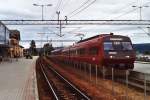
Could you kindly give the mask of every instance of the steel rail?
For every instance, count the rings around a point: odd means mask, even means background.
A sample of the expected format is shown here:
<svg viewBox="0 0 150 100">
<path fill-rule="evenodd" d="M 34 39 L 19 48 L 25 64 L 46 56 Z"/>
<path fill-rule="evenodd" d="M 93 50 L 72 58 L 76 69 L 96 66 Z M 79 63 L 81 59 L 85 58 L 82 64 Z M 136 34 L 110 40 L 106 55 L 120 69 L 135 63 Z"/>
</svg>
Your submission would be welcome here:
<svg viewBox="0 0 150 100">
<path fill-rule="evenodd" d="M 68 81 L 61 75 L 53 69 L 49 67 L 51 70 L 52 70 L 60 77 L 67 83 L 74 89 L 78 92 L 84 97 L 88 100 L 89 100 L 91 99 L 78 89 L 72 84 Z"/>
<path fill-rule="evenodd" d="M 51 90 L 56 100 L 59 100 L 57 94 L 56 95 L 55 91 L 49 81 L 47 76 L 44 71 L 43 66 L 40 62 L 40 66 L 43 74 L 45 78 L 47 83 L 48 83 L 49 87 Z"/>
<path fill-rule="evenodd" d="M 77 92 L 78 92 L 78 94 L 85 98 L 87 100 L 92 100 L 87 96 L 75 86 L 72 84 L 60 74 L 55 70 L 51 67 L 47 67 L 55 73 L 55 74 L 59 76 L 59 78 L 60 78 L 72 88 Z M 49 63 L 48 65 L 50 66 Z"/>
</svg>

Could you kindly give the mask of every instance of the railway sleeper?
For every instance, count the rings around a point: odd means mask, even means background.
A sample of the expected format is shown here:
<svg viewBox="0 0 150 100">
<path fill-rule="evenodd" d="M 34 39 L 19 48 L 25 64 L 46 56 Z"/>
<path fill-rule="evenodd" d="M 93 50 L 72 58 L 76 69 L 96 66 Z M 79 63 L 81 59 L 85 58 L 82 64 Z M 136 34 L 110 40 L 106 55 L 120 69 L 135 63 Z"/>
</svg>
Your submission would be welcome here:
<svg viewBox="0 0 150 100">
<path fill-rule="evenodd" d="M 66 94 L 68 95 L 63 94 L 59 94 L 59 96 L 61 99 L 70 100 L 76 98 L 74 94 Z"/>
</svg>

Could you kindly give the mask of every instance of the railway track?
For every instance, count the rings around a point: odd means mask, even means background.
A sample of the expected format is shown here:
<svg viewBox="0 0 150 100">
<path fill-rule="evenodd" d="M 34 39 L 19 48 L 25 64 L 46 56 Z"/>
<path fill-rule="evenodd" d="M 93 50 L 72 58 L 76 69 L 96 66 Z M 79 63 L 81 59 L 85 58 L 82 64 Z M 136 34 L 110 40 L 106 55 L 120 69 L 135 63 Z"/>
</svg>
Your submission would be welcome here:
<svg viewBox="0 0 150 100">
<path fill-rule="evenodd" d="M 47 64 L 46 64 L 42 62 L 38 63 L 40 64 L 40 67 L 45 79 L 48 84 L 49 89 L 52 91 L 53 95 L 54 96 L 56 100 L 90 100 L 90 98 L 84 93 L 77 88 L 67 80 L 60 74 L 54 69 Z"/>
</svg>

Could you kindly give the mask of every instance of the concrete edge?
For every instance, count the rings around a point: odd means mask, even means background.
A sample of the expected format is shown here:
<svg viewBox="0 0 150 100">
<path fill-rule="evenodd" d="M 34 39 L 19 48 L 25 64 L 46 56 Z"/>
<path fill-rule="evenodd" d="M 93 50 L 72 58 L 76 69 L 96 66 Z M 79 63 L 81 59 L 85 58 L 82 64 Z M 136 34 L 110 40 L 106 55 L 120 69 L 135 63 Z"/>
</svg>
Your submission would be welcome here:
<svg viewBox="0 0 150 100">
<path fill-rule="evenodd" d="M 35 59 L 34 70 L 34 85 L 36 90 L 34 90 L 35 96 L 35 100 L 39 100 L 38 89 L 37 84 L 36 71 L 36 61 Z"/>
</svg>

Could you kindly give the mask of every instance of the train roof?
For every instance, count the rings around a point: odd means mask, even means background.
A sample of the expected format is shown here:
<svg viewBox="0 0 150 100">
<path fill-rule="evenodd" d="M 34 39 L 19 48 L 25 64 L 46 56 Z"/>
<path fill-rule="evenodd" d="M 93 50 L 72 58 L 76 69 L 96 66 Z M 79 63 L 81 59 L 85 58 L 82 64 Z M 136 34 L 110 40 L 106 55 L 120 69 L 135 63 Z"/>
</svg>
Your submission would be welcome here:
<svg viewBox="0 0 150 100">
<path fill-rule="evenodd" d="M 122 38 L 122 35 L 115 35 L 112 33 L 108 34 L 102 34 L 91 37 L 83 40 L 81 40 L 78 42 L 76 43 L 80 43 L 90 40 L 95 39 L 100 37 L 111 36 L 119 36 L 120 37 L 121 36 Z"/>
<path fill-rule="evenodd" d="M 85 42 L 86 41 L 96 38 L 97 38 L 101 35 L 97 35 L 83 40 L 78 41 L 77 43 Z"/>
</svg>

